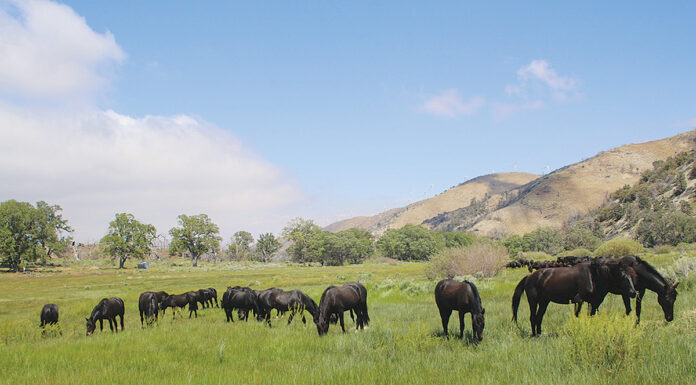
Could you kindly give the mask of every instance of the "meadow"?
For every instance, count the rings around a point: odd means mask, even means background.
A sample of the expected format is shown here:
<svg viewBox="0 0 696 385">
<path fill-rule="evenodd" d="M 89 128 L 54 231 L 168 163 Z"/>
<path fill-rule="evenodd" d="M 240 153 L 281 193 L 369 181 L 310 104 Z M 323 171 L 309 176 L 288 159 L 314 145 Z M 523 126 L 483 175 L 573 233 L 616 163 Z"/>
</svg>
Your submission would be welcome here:
<svg viewBox="0 0 696 385">
<path fill-rule="evenodd" d="M 550 305 L 544 320 L 542 337 L 531 339 L 526 296 L 522 299 L 519 324 L 512 323 L 510 305 L 513 288 L 528 271 L 521 269 L 503 271 L 493 278 L 476 280 L 487 315 L 483 341 L 477 344 L 472 340 L 470 315 L 466 316 L 465 338 L 444 339 L 433 292 L 436 281 L 425 279 L 425 263 L 373 263 L 336 267 L 302 266 L 290 264 L 267 264 L 203 263 L 196 269 L 183 260 L 154 262 L 151 270 L 117 269 L 109 262 L 61 262 L 29 274 L 0 273 L 0 366 L 4 368 L 0 384 L 264 384 L 271 383 L 294 384 L 440 384 L 459 383 L 492 384 L 553 384 L 562 383 L 607 384 L 693 383 L 696 370 L 696 302 L 693 293 L 696 282 L 693 275 L 680 283 L 674 321 L 667 324 L 653 292 L 646 293 L 640 326 L 634 326 L 634 314 L 625 317 L 620 297 L 609 295 L 596 317 L 573 318 L 571 305 Z M 199 311 L 198 319 L 188 319 L 188 311 L 182 312 L 173 321 L 171 310 L 152 327 L 141 328 L 137 305 L 138 294 L 147 290 L 165 290 L 173 294 L 206 287 L 216 287 L 219 298 L 228 285 L 248 285 L 257 290 L 273 286 L 285 289 L 299 288 L 318 301 L 323 290 L 329 285 L 358 280 L 368 288 L 368 303 L 371 322 L 369 329 L 355 333 L 354 324 L 346 314 L 346 334 L 332 324 L 327 336 L 319 337 L 309 314 L 306 326 L 298 319 L 286 326 L 287 318 L 273 319 L 272 329 L 257 321 L 226 323 L 223 310 L 214 307 Z M 85 319 L 100 299 L 115 296 L 125 299 L 125 332 L 111 333 L 106 322 L 104 331 L 85 337 Z M 38 327 L 40 310 L 44 303 L 56 303 L 60 308 L 60 325 L 43 335 Z M 670 270 L 676 256 L 647 256 L 647 260 L 662 270 Z M 454 315 L 450 321 L 450 334 L 458 333 L 458 319 Z"/>
</svg>

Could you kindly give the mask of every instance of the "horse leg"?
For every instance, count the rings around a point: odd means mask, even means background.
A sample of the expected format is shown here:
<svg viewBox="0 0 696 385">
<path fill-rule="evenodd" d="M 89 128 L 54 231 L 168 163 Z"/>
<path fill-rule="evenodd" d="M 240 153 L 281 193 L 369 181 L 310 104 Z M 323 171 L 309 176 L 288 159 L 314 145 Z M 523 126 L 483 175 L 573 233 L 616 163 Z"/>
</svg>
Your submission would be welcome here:
<svg viewBox="0 0 696 385">
<path fill-rule="evenodd" d="M 628 295 L 622 295 L 622 298 L 623 302 L 624 302 L 626 315 L 629 315 L 631 311 L 631 307 L 630 298 Z"/>
<path fill-rule="evenodd" d="M 537 335 L 541 335 L 541 326 L 543 318 L 549 302 L 550 301 L 546 300 L 542 302 L 539 305 L 537 316 Z"/>
<path fill-rule="evenodd" d="M 342 330 L 345 334 L 344 319 L 344 314 L 343 312 L 339 312 L 339 317 L 341 328 L 342 326 Z"/>
<path fill-rule="evenodd" d="M 110 330 L 113 332 L 114 332 L 114 328 L 113 326 L 112 319 L 110 318 L 108 318 Z"/>
<path fill-rule="evenodd" d="M 101 319 L 99 320 L 100 324 L 100 331 L 103 331 L 103 319 Z"/>
<path fill-rule="evenodd" d="M 120 314 L 121 325 L 121 329 L 123 332 L 124 328 L 124 325 L 123 314 Z M 114 322 L 116 322 L 115 320 L 114 318 Z"/>
<path fill-rule="evenodd" d="M 292 310 L 288 319 L 287 325 L 291 325 L 289 324 L 291 323 L 293 318 L 294 318 L 295 313 L 294 309 L 293 312 Z"/>
<path fill-rule="evenodd" d="M 578 317 L 582 307 L 583 303 L 584 302 L 579 302 L 581 303 L 574 303 L 574 307 L 575 309 L 574 314 L 576 318 Z"/>
<path fill-rule="evenodd" d="M 636 325 L 638 325 L 640 321 L 640 317 L 642 306 L 642 299 L 645 293 L 645 288 L 639 290 L 636 296 L 636 317 L 637 315 L 636 321 Z"/>
<path fill-rule="evenodd" d="M 138 312 L 140 313 L 141 323 L 141 327 L 144 327 L 144 322 L 143 311 Z"/>
<path fill-rule="evenodd" d="M 441 309 L 440 312 L 442 323 L 444 334 L 445 337 L 448 338 L 448 325 L 449 319 L 451 315 L 452 310 L 450 309 Z"/>
<path fill-rule="evenodd" d="M 527 295 L 530 311 L 530 321 L 532 332 L 532 337 L 536 336 L 536 323 L 537 305 L 538 305 L 535 298 L 531 298 L 528 293 Z"/>
<path fill-rule="evenodd" d="M 459 338 L 462 339 L 463 339 L 463 335 L 465 323 L 464 316 L 465 315 L 464 311 L 459 310 L 458 313 L 460 325 L 460 331 Z"/>
</svg>

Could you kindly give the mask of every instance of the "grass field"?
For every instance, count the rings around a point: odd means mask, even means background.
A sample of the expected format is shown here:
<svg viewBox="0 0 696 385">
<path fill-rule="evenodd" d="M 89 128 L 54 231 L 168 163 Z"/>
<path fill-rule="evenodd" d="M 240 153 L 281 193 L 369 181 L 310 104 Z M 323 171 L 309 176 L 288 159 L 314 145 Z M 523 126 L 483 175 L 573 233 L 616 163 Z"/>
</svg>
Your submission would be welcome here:
<svg viewBox="0 0 696 385">
<path fill-rule="evenodd" d="M 544 335 L 531 339 L 526 298 L 521 305 L 519 326 L 511 322 L 510 302 L 513 288 L 527 271 L 506 271 L 489 280 L 476 281 L 486 310 L 486 327 L 482 343 L 472 343 L 470 318 L 467 314 L 465 338 L 444 340 L 433 293 L 435 282 L 424 279 L 424 264 L 370 264 L 339 267 L 305 267 L 293 265 L 265 265 L 204 264 L 195 270 L 182 261 L 156 262 L 151 270 L 116 270 L 108 264 L 65 264 L 31 274 L 0 274 L 0 367 L 4 368 L 0 384 L 253 384 L 257 383 L 302 384 L 434 384 L 445 383 L 500 384 L 547 384 L 570 383 L 595 384 L 683 384 L 696 382 L 696 305 L 693 276 L 680 285 L 673 323 L 666 323 L 652 291 L 645 295 L 641 325 L 634 328 L 634 316 L 624 317 L 620 298 L 609 295 L 597 317 L 573 319 L 571 305 L 550 305 L 544 320 Z M 221 295 L 227 285 L 249 285 L 256 290 L 274 286 L 286 289 L 299 288 L 318 301 L 325 286 L 359 280 L 367 286 L 371 328 L 355 334 L 354 323 L 347 319 L 348 334 L 332 325 L 327 336 L 319 337 L 310 316 L 306 326 L 297 320 L 287 327 L 285 319 L 275 320 L 272 329 L 254 321 L 226 323 L 223 311 L 217 308 L 200 310 L 198 319 L 172 318 L 171 310 L 153 327 L 141 328 L 137 307 L 138 293 L 148 290 L 164 290 L 174 293 L 213 286 Z M 107 330 L 85 337 L 85 319 L 101 297 L 121 296 L 126 303 L 125 332 L 116 334 Z M 49 301 L 60 306 L 60 333 L 43 336 L 38 328 L 40 308 Z M 669 268 L 672 258 L 658 257 L 649 260 L 659 268 Z M 457 317 L 450 319 L 450 334 L 458 330 Z"/>
</svg>

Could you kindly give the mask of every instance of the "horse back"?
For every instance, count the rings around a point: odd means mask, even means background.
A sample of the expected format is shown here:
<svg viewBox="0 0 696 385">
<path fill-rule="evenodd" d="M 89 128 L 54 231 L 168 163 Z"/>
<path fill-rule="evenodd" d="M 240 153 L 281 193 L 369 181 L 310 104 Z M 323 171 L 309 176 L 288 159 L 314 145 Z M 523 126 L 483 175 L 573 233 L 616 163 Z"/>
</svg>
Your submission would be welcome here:
<svg viewBox="0 0 696 385">
<path fill-rule="evenodd" d="M 460 282 L 451 279 L 447 279 L 439 282 L 436 286 L 435 292 L 436 302 L 440 309 L 446 309 L 462 311 L 470 311 L 480 299 L 477 299 L 477 296 L 472 288 L 470 283 L 466 281 Z"/>
</svg>

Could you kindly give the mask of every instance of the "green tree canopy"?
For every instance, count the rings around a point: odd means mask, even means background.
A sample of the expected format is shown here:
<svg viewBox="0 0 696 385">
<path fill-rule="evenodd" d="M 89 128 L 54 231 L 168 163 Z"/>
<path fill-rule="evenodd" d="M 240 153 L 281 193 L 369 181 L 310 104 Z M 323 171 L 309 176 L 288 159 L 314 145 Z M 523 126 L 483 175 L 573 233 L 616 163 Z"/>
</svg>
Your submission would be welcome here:
<svg viewBox="0 0 696 385">
<path fill-rule="evenodd" d="M 269 262 L 275 253 L 280 249 L 281 245 L 280 243 L 272 233 L 263 233 L 265 234 L 260 234 L 256 244 L 256 250 L 259 257 L 262 262 Z"/>
<path fill-rule="evenodd" d="M 251 255 L 252 249 L 252 245 L 254 241 L 253 235 L 249 232 L 245 231 L 238 231 L 233 234 L 232 238 L 227 250 L 227 253 L 230 258 L 234 260 L 239 260 L 248 259 Z"/>
<path fill-rule="evenodd" d="M 133 258 L 140 259 L 147 255 L 151 252 L 152 243 L 156 235 L 156 230 L 154 226 L 150 224 L 144 224 L 135 219 L 132 214 L 124 213 L 117 213 L 114 220 L 109 223 L 108 234 L 101 239 L 101 243 L 105 248 L 106 255 L 119 259 L 119 269 L 123 268 L 125 262 L 129 257 Z"/>
<path fill-rule="evenodd" d="M 205 214 L 189 216 L 183 214 L 178 216 L 179 227 L 174 227 L 169 232 L 172 238 L 170 249 L 170 253 L 182 255 L 188 253 L 193 262 L 193 266 L 196 267 L 200 256 L 208 252 L 218 252 L 221 239 L 218 226 Z"/>
<path fill-rule="evenodd" d="M 69 233 L 72 231 L 60 214 L 60 206 L 51 206 L 42 201 L 37 203 L 36 207 L 27 202 L 19 202 L 14 199 L 0 203 L 0 256 L 4 257 L 5 264 L 14 271 L 18 271 L 22 262 L 50 257 L 57 250 L 62 250 L 69 240 Z"/>
<path fill-rule="evenodd" d="M 377 242 L 377 249 L 383 256 L 403 260 L 426 260 L 445 246 L 445 239 L 434 232 L 420 226 L 408 224 L 399 229 L 388 229 Z"/>
<path fill-rule="evenodd" d="M 284 227 L 282 235 L 293 243 L 288 249 L 288 254 L 293 261 L 302 263 L 311 262 L 310 251 L 308 247 L 310 238 L 318 232 L 321 232 L 321 228 L 315 224 L 312 220 L 307 220 L 300 218 L 294 218 Z"/>
</svg>

